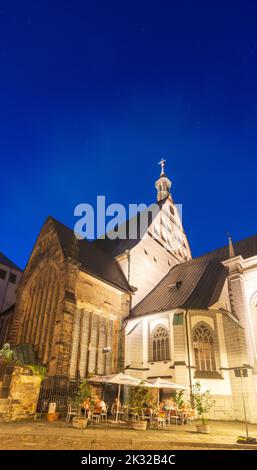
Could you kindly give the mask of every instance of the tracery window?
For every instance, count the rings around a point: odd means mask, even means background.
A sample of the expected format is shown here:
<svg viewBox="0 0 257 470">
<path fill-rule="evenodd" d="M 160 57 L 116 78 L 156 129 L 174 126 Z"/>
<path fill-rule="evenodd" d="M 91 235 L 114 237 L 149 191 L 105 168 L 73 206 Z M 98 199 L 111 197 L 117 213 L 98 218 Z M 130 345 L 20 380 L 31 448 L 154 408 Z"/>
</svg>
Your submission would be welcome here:
<svg viewBox="0 0 257 470">
<path fill-rule="evenodd" d="M 212 333 L 209 327 L 204 323 L 200 323 L 193 331 L 193 345 L 195 357 L 196 370 L 201 371 L 216 371 L 215 351 L 214 347 L 214 343 Z"/>
<path fill-rule="evenodd" d="M 30 283 L 24 290 L 23 320 L 19 329 L 17 341 L 20 344 L 32 344 L 38 356 L 42 363 L 48 362 L 51 357 L 52 345 L 56 316 L 57 306 L 59 298 L 59 283 L 58 274 L 56 268 L 51 265 L 37 272 L 32 278 Z"/>
<path fill-rule="evenodd" d="M 170 358 L 169 336 L 168 330 L 164 327 L 160 325 L 153 330 L 152 335 L 152 361 L 162 361 L 169 360 Z"/>
</svg>

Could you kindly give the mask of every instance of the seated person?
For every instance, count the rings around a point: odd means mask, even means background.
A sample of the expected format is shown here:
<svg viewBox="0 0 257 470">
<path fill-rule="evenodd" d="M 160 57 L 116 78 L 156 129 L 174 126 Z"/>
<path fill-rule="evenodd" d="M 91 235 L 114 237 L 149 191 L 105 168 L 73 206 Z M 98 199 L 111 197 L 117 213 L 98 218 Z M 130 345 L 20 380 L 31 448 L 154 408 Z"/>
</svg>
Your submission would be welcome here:
<svg viewBox="0 0 257 470">
<path fill-rule="evenodd" d="M 111 407 L 111 414 L 114 415 L 116 414 L 117 410 L 120 410 L 121 408 L 121 404 L 118 398 L 115 398 L 115 400 Z"/>
<path fill-rule="evenodd" d="M 100 399 L 99 404 L 100 409 L 101 407 L 101 412 L 104 413 L 106 413 L 107 409 L 107 407 L 105 401 L 102 399 Z"/>
<path fill-rule="evenodd" d="M 157 413 L 159 417 L 164 417 L 165 415 L 165 406 L 163 402 L 160 402 L 159 405 L 158 411 Z"/>
<path fill-rule="evenodd" d="M 164 412 L 165 411 L 165 407 L 164 402 L 160 402 L 159 405 L 159 410 L 160 412 Z"/>
<path fill-rule="evenodd" d="M 90 400 L 88 397 L 87 400 L 86 398 L 81 406 L 81 412 L 83 416 L 88 417 L 89 417 L 90 409 Z"/>
<path fill-rule="evenodd" d="M 94 414 L 100 414 L 102 411 L 100 403 L 101 403 L 101 399 L 98 397 L 96 397 L 95 402 Z"/>
<path fill-rule="evenodd" d="M 176 406 L 175 408 L 175 404 L 172 398 L 168 399 L 167 399 L 165 403 L 165 406 L 166 410 L 175 410 Z"/>
</svg>

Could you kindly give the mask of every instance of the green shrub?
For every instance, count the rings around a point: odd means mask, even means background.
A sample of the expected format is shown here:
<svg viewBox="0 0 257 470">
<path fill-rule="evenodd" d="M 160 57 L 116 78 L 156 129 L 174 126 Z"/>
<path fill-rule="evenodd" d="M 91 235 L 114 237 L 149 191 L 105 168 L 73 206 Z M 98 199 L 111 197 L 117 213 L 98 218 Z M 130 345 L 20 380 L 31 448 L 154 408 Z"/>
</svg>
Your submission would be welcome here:
<svg viewBox="0 0 257 470">
<path fill-rule="evenodd" d="M 196 382 L 194 386 L 192 388 L 192 396 L 194 401 L 194 405 L 198 415 L 202 422 L 202 424 L 206 424 L 207 422 L 207 415 L 211 409 L 215 404 L 215 400 L 213 399 L 211 395 L 210 390 L 207 390 L 204 392 L 201 391 L 201 386 L 200 382 Z"/>
</svg>

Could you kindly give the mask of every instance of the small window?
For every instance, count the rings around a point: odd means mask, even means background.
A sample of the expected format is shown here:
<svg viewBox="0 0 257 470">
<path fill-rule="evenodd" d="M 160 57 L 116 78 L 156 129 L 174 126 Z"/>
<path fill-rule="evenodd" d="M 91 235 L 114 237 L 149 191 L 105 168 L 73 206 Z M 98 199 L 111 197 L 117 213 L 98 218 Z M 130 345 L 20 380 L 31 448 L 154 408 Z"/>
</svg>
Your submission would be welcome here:
<svg viewBox="0 0 257 470">
<path fill-rule="evenodd" d="M 8 273 L 4 270 L 0 269 L 0 279 L 5 280 L 6 276 L 6 273 Z"/>
<path fill-rule="evenodd" d="M 153 258 L 156 263 L 157 261 L 157 259 L 154 255 L 154 258 Z"/>
<path fill-rule="evenodd" d="M 182 325 L 183 323 L 183 313 L 177 313 L 179 314 L 174 314 L 173 321 L 173 325 Z"/>
<path fill-rule="evenodd" d="M 144 252 L 147 256 L 148 255 L 148 251 L 145 249 L 144 248 Z"/>
<path fill-rule="evenodd" d="M 10 273 L 9 278 L 9 282 L 15 284 L 17 279 L 17 275 L 16 275 L 12 273 Z"/>
</svg>

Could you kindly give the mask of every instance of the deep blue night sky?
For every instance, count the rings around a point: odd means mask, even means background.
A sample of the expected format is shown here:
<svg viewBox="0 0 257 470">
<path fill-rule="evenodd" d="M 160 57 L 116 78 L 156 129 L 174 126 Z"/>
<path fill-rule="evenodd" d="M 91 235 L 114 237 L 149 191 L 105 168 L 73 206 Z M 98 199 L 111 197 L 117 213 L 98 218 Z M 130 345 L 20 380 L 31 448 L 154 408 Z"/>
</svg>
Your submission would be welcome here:
<svg viewBox="0 0 257 470">
<path fill-rule="evenodd" d="M 256 233 L 257 107 L 257 0 L 221 1 L 179 0 L 159 1 L 65 1 L 2 1 L 0 5 L 0 127 L 1 215 L 0 250 L 23 268 L 44 220 L 50 214 L 72 227 L 74 223 L 73 211 L 76 204 L 83 202 L 95 203 L 97 195 L 105 194 L 108 202 L 132 203 L 151 202 L 155 199 L 154 181 L 159 175 L 158 161 L 164 156 L 167 160 L 167 173 L 173 181 L 172 193 L 176 202 L 183 204 L 183 221 L 194 256 L 226 244 L 226 231 L 230 232 L 234 240 Z"/>
</svg>

